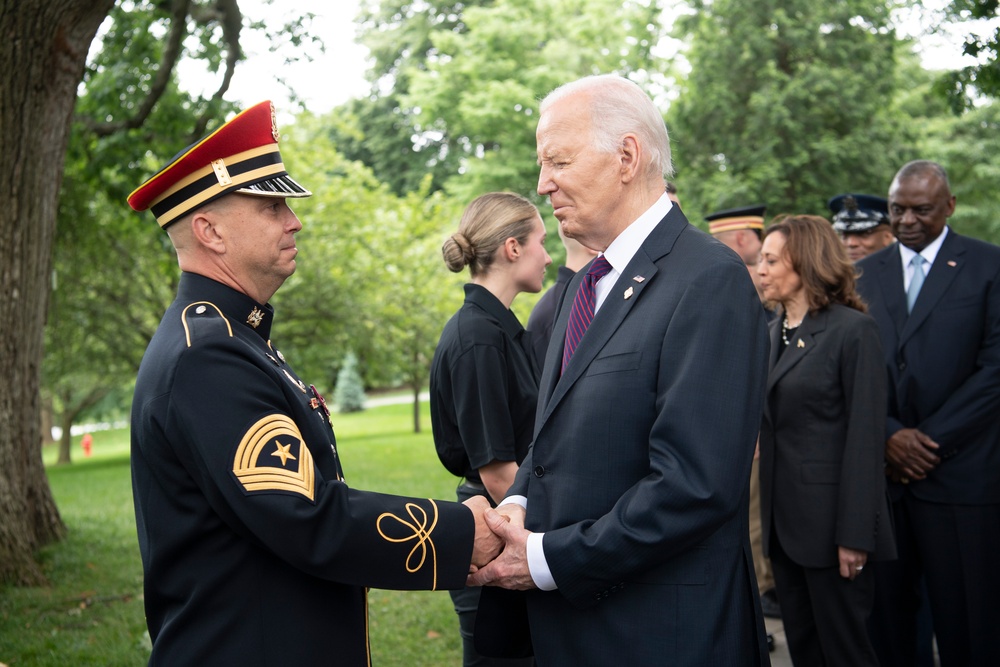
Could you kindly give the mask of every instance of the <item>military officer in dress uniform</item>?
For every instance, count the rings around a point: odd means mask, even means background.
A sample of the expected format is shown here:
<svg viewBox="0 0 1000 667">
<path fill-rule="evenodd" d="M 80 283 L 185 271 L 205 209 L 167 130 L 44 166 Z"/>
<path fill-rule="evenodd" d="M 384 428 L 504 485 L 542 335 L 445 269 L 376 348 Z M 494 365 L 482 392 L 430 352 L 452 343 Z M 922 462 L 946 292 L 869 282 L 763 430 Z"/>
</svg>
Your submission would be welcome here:
<svg viewBox="0 0 1000 667">
<path fill-rule="evenodd" d="M 885 198 L 862 194 L 842 194 L 829 199 L 828 206 L 832 214 L 833 228 L 838 232 L 852 262 L 857 262 L 869 255 L 893 243 L 895 239 L 890 225 L 888 213 L 888 203 Z"/>
<path fill-rule="evenodd" d="M 759 296 L 763 300 L 759 277 L 756 270 L 760 259 L 766 205 L 754 205 L 715 212 L 705 217 L 711 235 L 738 254 L 746 265 Z"/>
<path fill-rule="evenodd" d="M 145 609 L 152 646 L 150 665 L 369 665 L 366 588 L 447 589 L 463 587 L 471 565 L 483 565 L 498 553 L 499 541 L 481 519 L 487 504 L 483 497 L 462 504 L 360 491 L 345 482 L 325 401 L 312 386 L 298 377 L 271 339 L 273 311 L 268 301 L 296 267 L 295 234 L 303 227 L 285 200 L 311 194 L 284 171 L 273 107 L 267 101 L 246 110 L 180 154 L 128 197 L 137 212 L 150 209 L 174 246 L 182 273 L 177 294 L 147 349 L 137 377 L 131 420 L 132 477 L 139 543 L 144 570 Z"/>
</svg>

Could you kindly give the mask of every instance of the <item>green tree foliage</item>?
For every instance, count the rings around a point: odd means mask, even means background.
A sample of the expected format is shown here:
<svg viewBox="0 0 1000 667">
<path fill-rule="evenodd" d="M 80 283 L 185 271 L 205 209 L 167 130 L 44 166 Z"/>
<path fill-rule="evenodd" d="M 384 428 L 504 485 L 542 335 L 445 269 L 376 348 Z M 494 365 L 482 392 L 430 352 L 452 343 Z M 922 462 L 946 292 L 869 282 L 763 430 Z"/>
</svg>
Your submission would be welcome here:
<svg viewBox="0 0 1000 667">
<path fill-rule="evenodd" d="M 948 223 L 959 232 L 1000 245 L 1000 191 L 995 187 L 1000 171 L 1000 103 L 983 103 L 956 114 L 952 112 L 947 100 L 939 94 L 936 84 L 940 73 L 924 69 L 914 54 L 902 54 L 899 62 L 900 79 L 908 84 L 897 93 L 896 99 L 906 120 L 903 128 L 908 137 L 902 146 L 899 167 L 908 160 L 927 159 L 940 163 L 947 170 L 952 189 L 957 199 L 956 212 Z M 875 194 L 887 195 L 889 179 Z"/>
<path fill-rule="evenodd" d="M 166 236 L 158 230 L 150 214 L 135 215 L 124 203 L 129 193 L 187 143 L 195 141 L 237 108 L 221 99 L 240 54 L 238 39 L 244 19 L 233 3 L 190 3 L 187 18 L 174 16 L 182 5 L 166 3 L 119 3 L 112 8 L 83 76 L 68 150 L 53 253 L 54 281 L 48 317 L 42 384 L 43 395 L 56 411 L 55 421 L 63 427 L 60 461 L 70 463 L 69 426 L 89 414 L 103 397 L 114 394 L 125 396 L 146 346 L 175 290 L 178 274 L 176 260 Z M 183 59 L 201 59 L 209 71 L 219 72 L 219 90 L 205 98 L 181 90 L 171 68 Z M 308 14 L 276 31 L 273 37 L 302 43 Z M 250 23 L 251 29 L 265 30 L 260 23 Z"/>
<path fill-rule="evenodd" d="M 464 202 L 485 191 L 506 190 L 533 196 L 536 177 L 534 139 L 538 100 L 557 85 L 587 74 L 615 71 L 642 79 L 656 77 L 663 66 L 650 53 L 660 37 L 659 2 L 620 2 L 608 0 L 472 0 L 465 2 L 392 0 L 369 5 L 362 13 L 361 42 L 370 49 L 374 64 L 369 76 L 373 82 L 372 98 L 348 105 L 357 120 L 355 137 L 340 135 L 345 154 L 364 161 L 398 193 L 411 192 L 427 172 L 432 173 L 431 192 L 445 186 Z M 374 142 L 373 132 L 390 124 L 394 133 Z M 368 145 L 386 150 L 369 154 L 361 146 Z"/>
<path fill-rule="evenodd" d="M 408 386 L 414 394 L 414 430 L 420 430 L 417 396 L 426 385 L 430 360 L 444 324 L 461 302 L 460 280 L 447 272 L 439 252 L 446 232 L 457 225 L 460 208 L 440 192 L 432 193 L 428 176 L 419 190 L 398 198 L 361 163 L 347 160 L 335 150 L 329 133 L 323 130 L 333 124 L 336 111 L 324 118 L 301 115 L 292 129 L 283 155 L 289 168 L 315 195 L 294 204 L 305 229 L 298 236 L 299 255 L 296 271 L 273 300 L 282 318 L 279 340 L 303 377 L 313 378 L 323 392 L 335 385 L 329 369 L 348 350 L 355 350 L 362 364 L 366 386 Z"/>
<path fill-rule="evenodd" d="M 1000 14 L 1000 0 L 953 0 L 947 11 L 947 17 L 951 21 L 967 27 L 968 31 L 961 53 L 976 59 L 976 63 L 944 74 L 938 84 L 938 90 L 944 92 L 953 110 L 957 113 L 969 108 L 976 97 L 984 96 L 996 98 L 1000 95 L 1000 28 L 996 20 Z"/>
<path fill-rule="evenodd" d="M 395 195 L 401 196 L 420 187 L 426 175 L 431 174 L 431 191 L 440 190 L 449 176 L 457 172 L 460 154 L 449 149 L 446 139 L 439 133 L 418 133 L 419 129 L 415 126 L 413 110 L 403 109 L 399 101 L 399 94 L 395 90 L 385 95 L 374 95 L 348 101 L 337 110 L 337 117 L 329 130 L 340 152 L 347 158 L 360 161 L 369 167 L 380 181 L 386 184 Z"/>
<path fill-rule="evenodd" d="M 508 190 L 534 197 L 537 173 L 534 136 L 539 98 L 561 84 L 588 74 L 618 72 L 645 84 L 657 77 L 662 66 L 651 52 L 660 38 L 659 3 L 620 2 L 616 0 L 498 0 L 490 5 L 467 8 L 462 14 L 465 31 L 438 30 L 429 35 L 436 52 L 424 70 L 413 72 L 409 94 L 404 99 L 405 108 L 420 109 L 416 119 L 425 127 L 449 136 L 449 145 L 463 152 L 462 170 L 447 183 L 448 190 L 465 202 L 486 191 Z"/>
<path fill-rule="evenodd" d="M 432 174 L 431 191 L 441 190 L 447 177 L 458 170 L 461 151 L 453 148 L 447 135 L 418 123 L 416 110 L 406 107 L 401 100 L 409 92 L 412 74 L 423 70 L 439 56 L 430 36 L 441 31 L 464 32 L 463 12 L 470 7 L 493 4 L 493 0 L 439 1 L 386 0 L 379 2 L 368 2 L 359 15 L 360 42 L 368 48 L 373 64 L 367 75 L 373 87 L 369 96 L 347 102 L 338 112 L 348 121 L 333 130 L 339 151 L 347 158 L 361 161 L 372 169 L 377 178 L 399 196 L 420 188 L 426 173 Z"/>
<path fill-rule="evenodd" d="M 807 0 L 718 0 L 694 3 L 695 14 L 678 23 L 681 33 L 689 34 L 691 72 L 668 116 L 678 172 L 677 182 L 684 207 L 694 220 L 716 209 L 761 202 L 769 205 L 768 215 L 786 212 L 826 214 L 825 201 L 839 192 L 882 192 L 901 161 L 901 147 L 906 145 L 903 119 L 892 103 L 899 88 L 895 67 L 898 44 L 889 23 L 890 4 L 882 0 L 848 0 L 832 3 L 818 3 Z"/>
</svg>

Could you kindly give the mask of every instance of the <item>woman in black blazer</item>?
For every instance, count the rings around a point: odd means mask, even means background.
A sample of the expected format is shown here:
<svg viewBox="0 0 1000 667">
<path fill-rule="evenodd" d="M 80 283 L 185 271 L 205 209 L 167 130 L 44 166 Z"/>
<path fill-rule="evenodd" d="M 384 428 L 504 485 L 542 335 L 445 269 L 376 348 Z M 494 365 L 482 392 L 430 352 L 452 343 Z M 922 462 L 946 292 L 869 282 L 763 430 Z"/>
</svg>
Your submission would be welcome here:
<svg viewBox="0 0 1000 667">
<path fill-rule="evenodd" d="M 855 289 L 855 270 L 829 222 L 818 216 L 789 216 L 766 229 L 759 272 L 765 299 L 780 308 L 780 316 L 770 324 L 771 344 L 767 392 L 760 438 L 761 505 L 764 546 L 771 560 L 790 654 L 795 665 L 878 666 L 866 629 L 866 621 L 872 607 L 874 587 L 871 571 L 864 568 L 869 559 L 895 558 L 895 547 L 889 522 L 883 470 L 886 392 L 886 377 L 877 327 Z"/>
</svg>

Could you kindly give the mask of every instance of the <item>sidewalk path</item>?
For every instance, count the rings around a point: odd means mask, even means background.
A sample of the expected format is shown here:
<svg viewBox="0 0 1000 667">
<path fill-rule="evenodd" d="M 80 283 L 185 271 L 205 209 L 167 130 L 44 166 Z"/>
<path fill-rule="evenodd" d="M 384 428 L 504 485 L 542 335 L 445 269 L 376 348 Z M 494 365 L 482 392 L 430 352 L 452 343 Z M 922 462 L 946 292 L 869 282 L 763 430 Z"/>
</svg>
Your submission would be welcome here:
<svg viewBox="0 0 1000 667">
<path fill-rule="evenodd" d="M 406 393 L 404 394 L 396 394 L 371 398 L 366 398 L 364 405 L 366 409 L 380 406 L 407 403 L 412 403 L 413 399 L 412 393 Z M 419 394 L 419 401 L 424 402 L 429 401 L 429 393 L 425 391 Z"/>
</svg>

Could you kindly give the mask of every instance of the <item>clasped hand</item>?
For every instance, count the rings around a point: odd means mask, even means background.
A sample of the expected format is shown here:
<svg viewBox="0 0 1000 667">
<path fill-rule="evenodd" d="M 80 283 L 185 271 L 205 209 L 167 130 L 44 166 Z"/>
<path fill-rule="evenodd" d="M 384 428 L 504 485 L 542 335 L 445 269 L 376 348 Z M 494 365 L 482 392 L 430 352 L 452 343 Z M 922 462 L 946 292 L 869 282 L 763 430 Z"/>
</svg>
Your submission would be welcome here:
<svg viewBox="0 0 1000 667">
<path fill-rule="evenodd" d="M 476 517 L 476 536 L 472 563 L 467 581 L 467 586 L 498 586 L 514 590 L 526 590 L 535 587 L 528 568 L 526 548 L 529 532 L 523 528 L 525 509 L 516 504 L 503 505 L 495 510 L 490 508 L 484 497 L 479 496 L 480 504 L 475 498 L 465 501 Z"/>
<path fill-rule="evenodd" d="M 888 475 L 895 481 L 923 480 L 940 462 L 940 458 L 935 452 L 941 447 L 932 438 L 915 428 L 903 428 L 896 432 L 887 440 L 885 456 L 889 464 Z"/>
</svg>

